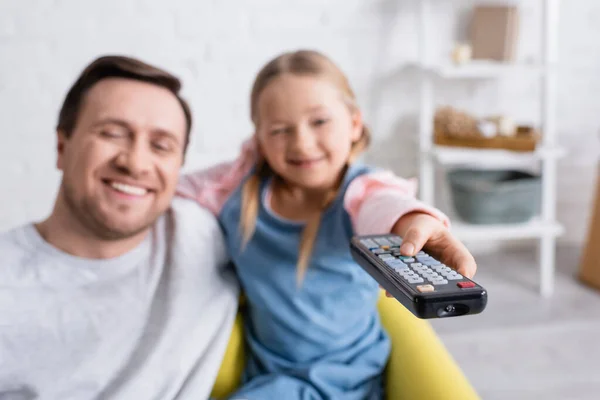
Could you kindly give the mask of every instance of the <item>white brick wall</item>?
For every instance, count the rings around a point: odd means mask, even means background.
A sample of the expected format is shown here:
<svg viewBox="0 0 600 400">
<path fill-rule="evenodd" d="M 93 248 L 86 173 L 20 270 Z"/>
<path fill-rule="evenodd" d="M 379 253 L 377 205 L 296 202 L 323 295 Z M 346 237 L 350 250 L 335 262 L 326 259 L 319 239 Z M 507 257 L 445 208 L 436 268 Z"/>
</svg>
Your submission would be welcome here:
<svg viewBox="0 0 600 400">
<path fill-rule="evenodd" d="M 60 176 L 55 169 L 55 147 L 54 130 L 58 108 L 68 87 L 86 63 L 102 53 L 129 54 L 163 66 L 181 76 L 195 115 L 195 125 L 187 169 L 208 165 L 234 156 L 240 143 L 251 131 L 248 115 L 248 96 L 253 77 L 264 62 L 281 51 L 303 47 L 315 48 L 326 52 L 344 68 L 354 86 L 369 123 L 374 129 L 374 143 L 368 159 L 409 176 L 417 173 L 416 157 L 410 152 L 414 149 L 417 86 L 411 73 L 402 72 L 403 65 L 417 57 L 416 0 L 387 0 L 375 2 L 367 0 L 257 0 L 250 2 L 239 0 L 181 0 L 169 2 L 154 0 L 105 0 L 101 2 L 74 0 L 0 0 L 0 168 L 4 177 L 0 194 L 0 231 L 29 220 L 42 218 L 50 211 Z M 562 141 L 575 152 L 561 164 L 559 191 L 559 216 L 569 229 L 565 240 L 580 242 L 584 235 L 598 152 L 600 73 L 600 4 L 595 0 L 564 0 L 561 12 L 559 129 Z M 475 111 L 484 113 L 502 111 L 525 119 L 536 111 L 535 82 L 524 79 L 499 86 L 450 84 L 443 87 L 443 98 L 451 97 Z M 441 31 L 440 38 L 462 38 L 465 34 L 464 15 L 469 1 L 437 2 L 434 19 Z M 535 32 L 538 0 L 523 0 L 524 28 L 519 54 L 522 59 L 537 55 Z M 450 39 L 440 39 L 433 50 L 444 56 L 453 44 Z"/>
</svg>

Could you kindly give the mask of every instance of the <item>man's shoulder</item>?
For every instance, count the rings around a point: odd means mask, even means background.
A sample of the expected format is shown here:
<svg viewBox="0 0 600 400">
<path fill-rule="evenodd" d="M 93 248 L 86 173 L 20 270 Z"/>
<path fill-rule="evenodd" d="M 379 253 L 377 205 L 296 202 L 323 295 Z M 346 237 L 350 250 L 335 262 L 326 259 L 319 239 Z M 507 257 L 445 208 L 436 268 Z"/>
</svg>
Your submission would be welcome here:
<svg viewBox="0 0 600 400">
<path fill-rule="evenodd" d="M 170 209 L 178 215 L 183 216 L 189 215 L 190 216 L 195 216 L 200 218 L 204 218 L 208 221 L 216 221 L 216 217 L 206 208 L 202 206 L 197 202 L 193 200 L 183 197 L 175 196 L 171 202 Z"/>
<path fill-rule="evenodd" d="M 0 233 L 0 254 L 2 254 L 2 262 L 0 262 L 0 274 L 5 284 L 15 271 L 15 266 L 24 264 L 26 260 L 32 257 L 35 252 L 35 245 L 29 240 L 30 232 L 28 231 L 35 229 L 32 224 L 27 224 L 8 229 Z"/>
<path fill-rule="evenodd" d="M 213 232 L 220 231 L 219 223 L 217 217 L 207 209 L 201 206 L 195 201 L 188 199 L 179 197 L 175 197 L 172 201 L 170 206 L 169 213 L 174 222 L 179 228 L 188 229 L 197 232 Z"/>
<path fill-rule="evenodd" d="M 168 216 L 167 226 L 171 226 L 172 236 L 172 245 L 178 248 L 179 252 L 187 254 L 192 257 L 202 254 L 209 259 L 213 257 L 218 260 L 222 260 L 226 259 L 225 243 L 222 231 L 217 218 L 207 209 L 202 207 L 194 201 L 182 198 L 174 198 L 169 209 Z"/>
<path fill-rule="evenodd" d="M 19 250 L 24 251 L 28 247 L 27 236 L 27 230 L 34 229 L 32 224 L 26 224 L 18 226 L 0 232 L 0 250 L 1 254 L 6 254 L 7 250 L 10 254 L 10 250 L 19 251 Z"/>
</svg>

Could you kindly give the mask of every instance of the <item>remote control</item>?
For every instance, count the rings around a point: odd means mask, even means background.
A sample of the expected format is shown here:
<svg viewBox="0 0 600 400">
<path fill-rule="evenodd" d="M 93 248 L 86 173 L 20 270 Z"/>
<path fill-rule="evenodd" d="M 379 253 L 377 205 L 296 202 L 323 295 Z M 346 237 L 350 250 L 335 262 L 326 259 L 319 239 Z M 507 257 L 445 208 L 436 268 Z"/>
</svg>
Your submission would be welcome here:
<svg viewBox="0 0 600 400">
<path fill-rule="evenodd" d="M 386 290 L 417 317 L 423 319 L 452 317 L 480 313 L 485 309 L 487 302 L 487 292 L 483 287 L 453 270 L 423 251 L 412 257 L 401 255 L 399 250 L 402 240 L 399 236 L 392 234 L 379 235 L 357 236 L 351 239 L 350 247 L 351 253 L 356 262 L 364 269 Z"/>
</svg>

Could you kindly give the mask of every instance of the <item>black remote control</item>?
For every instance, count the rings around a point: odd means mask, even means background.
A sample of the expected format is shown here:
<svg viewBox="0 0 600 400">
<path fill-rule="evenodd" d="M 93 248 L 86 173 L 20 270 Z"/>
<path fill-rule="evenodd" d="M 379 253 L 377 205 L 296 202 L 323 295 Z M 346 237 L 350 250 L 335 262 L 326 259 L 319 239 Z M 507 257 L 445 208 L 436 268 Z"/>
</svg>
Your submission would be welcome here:
<svg viewBox="0 0 600 400">
<path fill-rule="evenodd" d="M 359 265 L 364 269 L 385 289 L 416 316 L 423 319 L 451 317 L 480 313 L 485 309 L 487 302 L 487 291 L 475 282 L 463 276 L 440 262 L 423 251 L 412 257 L 402 256 L 399 250 L 402 240 L 399 236 L 393 234 L 360 236 L 352 238 L 350 246 L 352 256 Z"/>
</svg>

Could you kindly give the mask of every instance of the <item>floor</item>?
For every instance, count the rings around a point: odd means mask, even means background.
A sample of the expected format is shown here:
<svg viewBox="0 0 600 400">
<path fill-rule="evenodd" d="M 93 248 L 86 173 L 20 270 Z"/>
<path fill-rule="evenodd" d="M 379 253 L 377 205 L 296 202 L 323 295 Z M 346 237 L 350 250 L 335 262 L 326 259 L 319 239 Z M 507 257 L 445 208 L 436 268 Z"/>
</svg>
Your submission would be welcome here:
<svg viewBox="0 0 600 400">
<path fill-rule="evenodd" d="M 583 400 L 600 399 L 600 291 L 594 291 L 582 285 L 575 279 L 580 255 L 580 249 L 561 246 L 557 252 L 557 272 L 555 294 L 549 299 L 540 298 L 537 291 L 537 266 L 535 249 L 520 249 L 500 254 L 478 255 L 478 272 L 476 278 L 488 291 L 489 297 L 487 309 L 481 315 L 431 321 L 433 326 L 483 399 L 487 400 L 506 399 Z"/>
</svg>

